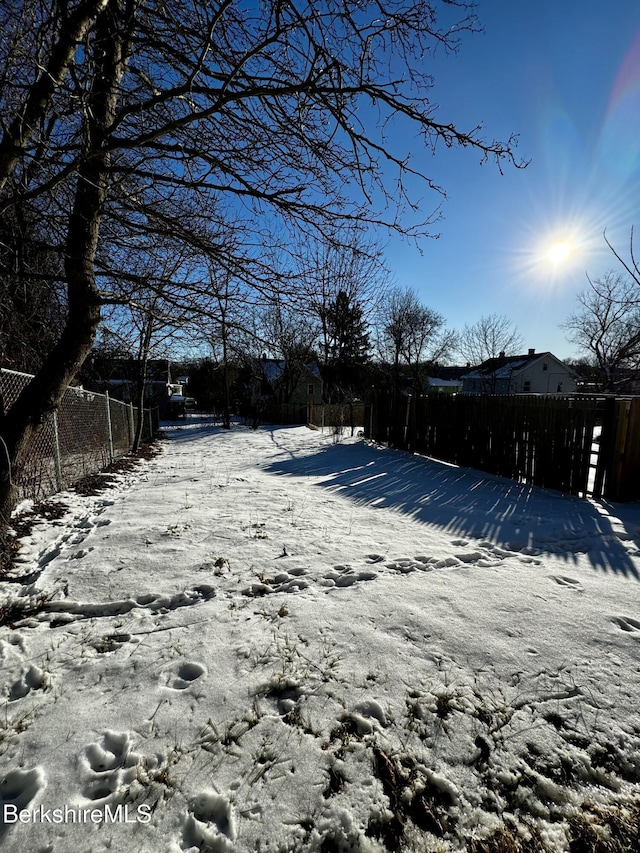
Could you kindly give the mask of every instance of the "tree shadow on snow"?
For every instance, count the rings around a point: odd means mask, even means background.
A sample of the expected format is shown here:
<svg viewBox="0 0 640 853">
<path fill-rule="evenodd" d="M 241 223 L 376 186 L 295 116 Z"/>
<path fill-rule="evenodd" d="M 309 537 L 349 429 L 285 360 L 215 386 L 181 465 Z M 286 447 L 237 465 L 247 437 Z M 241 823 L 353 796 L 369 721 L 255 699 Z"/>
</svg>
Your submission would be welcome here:
<svg viewBox="0 0 640 853">
<path fill-rule="evenodd" d="M 200 416 L 170 421 L 162 421 L 161 425 L 163 437 L 173 442 L 180 443 L 192 442 L 207 436 L 217 435 L 224 436 L 232 435 L 240 431 L 251 434 L 256 431 L 249 424 L 233 421 L 231 429 L 227 429 L 222 426 L 220 418 L 212 416 Z M 280 450 L 290 453 L 284 445 L 276 441 L 275 433 L 284 430 L 290 430 L 292 426 L 282 425 L 269 425 L 258 429 L 268 431 L 272 440 Z"/>
<path fill-rule="evenodd" d="M 341 495 L 361 505 L 398 510 L 415 520 L 438 526 L 453 535 L 488 540 L 510 551 L 553 555 L 574 563 L 584 553 L 595 569 L 640 579 L 638 571 L 624 543 L 640 549 L 640 507 L 583 500 L 554 491 L 516 483 L 500 477 L 389 449 L 378 448 L 362 442 L 357 444 L 337 444 L 310 455 L 276 461 L 265 466 L 267 472 L 296 477 L 321 477 L 318 487 Z"/>
</svg>

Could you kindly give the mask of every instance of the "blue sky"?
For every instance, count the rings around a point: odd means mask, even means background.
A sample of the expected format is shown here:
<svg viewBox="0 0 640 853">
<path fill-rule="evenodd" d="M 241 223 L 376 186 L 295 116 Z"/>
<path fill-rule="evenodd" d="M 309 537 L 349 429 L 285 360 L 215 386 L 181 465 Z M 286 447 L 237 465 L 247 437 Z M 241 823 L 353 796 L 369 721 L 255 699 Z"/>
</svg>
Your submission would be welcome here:
<svg viewBox="0 0 640 853">
<path fill-rule="evenodd" d="M 411 148 L 412 160 L 448 192 L 441 221 L 433 227 L 440 239 L 421 241 L 420 250 L 393 238 L 385 253 L 397 285 L 416 288 L 425 304 L 441 312 L 452 327 L 459 328 L 489 313 L 507 314 L 517 325 L 527 347 L 552 351 L 561 358 L 577 354 L 558 325 L 576 308 L 575 295 L 587 285 L 585 271 L 595 278 L 617 264 L 603 242 L 602 230 L 623 253 L 628 249 L 630 227 L 635 223 L 640 255 L 640 2 L 636 0 L 478 0 L 478 12 L 485 32 L 464 37 L 459 53 L 432 61 L 435 84 L 432 100 L 440 105 L 438 120 L 453 120 L 465 131 L 482 121 L 484 137 L 506 139 L 511 132 L 519 134 L 518 155 L 531 162 L 524 171 L 506 167 L 503 176 L 491 162 L 481 166 L 474 151 L 425 151 L 417 138 Z M 576 249 L 566 263 L 555 265 L 544 256 L 553 241 L 569 239 Z M 436 199 L 424 192 L 425 211 L 432 208 Z"/>
</svg>

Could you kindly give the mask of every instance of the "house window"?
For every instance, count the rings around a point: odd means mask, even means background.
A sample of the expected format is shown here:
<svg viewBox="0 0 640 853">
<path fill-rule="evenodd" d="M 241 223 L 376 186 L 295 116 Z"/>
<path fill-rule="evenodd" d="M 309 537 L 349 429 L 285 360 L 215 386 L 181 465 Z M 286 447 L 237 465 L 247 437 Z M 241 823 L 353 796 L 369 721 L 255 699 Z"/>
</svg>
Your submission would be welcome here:
<svg viewBox="0 0 640 853">
<path fill-rule="evenodd" d="M 549 363 L 545 362 L 543 364 L 543 371 L 547 371 L 548 369 L 548 364 Z"/>
<path fill-rule="evenodd" d="M 313 383 L 309 383 L 308 386 L 308 394 L 309 396 L 313 396 L 314 394 L 314 387 Z"/>
<path fill-rule="evenodd" d="M 529 380 L 525 380 L 524 383 L 523 389 L 524 393 L 527 393 L 531 391 L 531 381 Z"/>
</svg>

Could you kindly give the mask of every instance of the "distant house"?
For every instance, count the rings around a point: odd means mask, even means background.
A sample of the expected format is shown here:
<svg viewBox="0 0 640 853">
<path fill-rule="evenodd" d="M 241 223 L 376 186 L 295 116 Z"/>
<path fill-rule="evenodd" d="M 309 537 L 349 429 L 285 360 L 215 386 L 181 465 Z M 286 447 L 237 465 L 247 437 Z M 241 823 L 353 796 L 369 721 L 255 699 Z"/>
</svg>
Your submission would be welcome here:
<svg viewBox="0 0 640 853">
<path fill-rule="evenodd" d="M 637 370 L 631 371 L 620 370 L 614 380 L 614 393 L 624 395 L 640 395 L 640 377 Z"/>
<path fill-rule="evenodd" d="M 316 362 L 293 364 L 279 360 L 264 357 L 256 362 L 255 379 L 253 393 L 253 402 L 274 400 L 280 403 L 298 404 L 321 403 L 323 394 L 323 384 L 319 368 Z"/>
<path fill-rule="evenodd" d="M 183 386 L 179 383 L 168 383 L 162 380 L 146 379 L 144 387 L 144 406 L 149 408 L 158 407 L 160 412 L 160 417 L 165 418 L 183 414 L 187 398 L 183 394 Z M 92 384 L 99 385 L 101 391 L 107 391 L 111 398 L 126 403 L 137 405 L 137 384 L 132 380 L 124 379 L 113 379 Z"/>
<path fill-rule="evenodd" d="M 498 357 L 490 359 L 471 369 L 462 376 L 462 393 L 473 394 L 564 394 L 575 392 L 577 388 L 576 377 L 572 370 L 550 352 L 536 353 L 534 349 L 530 349 L 526 355 L 506 356 L 502 353 Z"/>
<path fill-rule="evenodd" d="M 441 379 L 437 377 L 433 377 L 429 376 L 427 380 L 427 391 L 430 393 L 438 393 L 455 394 L 460 392 L 462 388 L 462 381 L 453 379 Z"/>
<path fill-rule="evenodd" d="M 469 367 L 444 366 L 434 365 L 431 369 L 427 381 L 427 391 L 430 393 L 439 393 L 454 394 L 459 393 L 462 389 L 462 377 L 469 369 Z"/>
</svg>

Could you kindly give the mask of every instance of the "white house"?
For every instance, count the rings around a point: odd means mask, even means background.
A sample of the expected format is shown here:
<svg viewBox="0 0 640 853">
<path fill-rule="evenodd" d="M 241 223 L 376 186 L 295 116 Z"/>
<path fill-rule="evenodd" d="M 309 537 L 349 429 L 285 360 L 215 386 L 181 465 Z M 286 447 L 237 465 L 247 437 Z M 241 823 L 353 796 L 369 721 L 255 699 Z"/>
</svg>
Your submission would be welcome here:
<svg viewBox="0 0 640 853">
<path fill-rule="evenodd" d="M 572 370 L 550 352 L 536 353 L 534 349 L 530 349 L 526 355 L 506 356 L 502 353 L 496 358 L 489 359 L 462 376 L 462 393 L 477 394 L 567 394 L 577 390 L 576 377 Z"/>
</svg>

